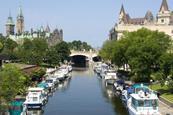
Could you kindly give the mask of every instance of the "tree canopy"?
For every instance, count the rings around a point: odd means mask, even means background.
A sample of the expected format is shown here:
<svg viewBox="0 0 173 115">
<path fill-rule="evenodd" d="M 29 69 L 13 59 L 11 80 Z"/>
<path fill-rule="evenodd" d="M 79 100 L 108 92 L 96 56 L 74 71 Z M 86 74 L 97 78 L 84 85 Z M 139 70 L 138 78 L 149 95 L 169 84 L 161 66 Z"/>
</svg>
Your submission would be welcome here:
<svg viewBox="0 0 173 115">
<path fill-rule="evenodd" d="M 49 62 L 50 66 L 52 64 L 59 64 L 60 62 L 64 62 L 65 60 L 69 60 L 69 56 L 71 52 L 70 53 L 70 49 L 67 43 L 63 41 L 64 42 L 59 43 L 54 46 L 53 46 L 50 48 L 49 49 L 47 53 L 46 59 L 48 64 Z"/>
<path fill-rule="evenodd" d="M 4 66 L 0 72 L 0 92 L 1 90 L 0 97 L 0 111 L 5 109 L 4 108 L 4 107 L 8 107 L 8 105 L 15 97 L 18 93 L 24 93 L 22 92 L 26 90 L 24 90 L 26 86 L 25 84 L 27 80 L 27 76 L 20 71 L 19 68 L 15 67 L 16 66 L 9 64 L 8 64 L 4 65 Z"/>
<path fill-rule="evenodd" d="M 18 46 L 18 44 L 13 40 L 8 38 L 3 40 L 2 39 L 3 46 L 2 50 L 2 54 L 8 55 L 10 58 L 11 59 L 16 59 L 15 51 Z"/>
<path fill-rule="evenodd" d="M 19 59 L 21 59 L 23 62 L 31 64 L 35 64 L 38 65 L 42 63 L 46 55 L 46 53 L 48 49 L 48 45 L 45 39 L 41 38 L 36 38 L 32 40 L 28 39 L 24 39 L 23 44 L 22 43 L 20 47 L 18 47 L 18 52 L 17 52 Z"/>
<path fill-rule="evenodd" d="M 128 65 L 132 76 L 132 80 L 136 81 L 137 82 L 148 82 L 151 78 L 150 79 L 151 74 L 155 72 L 160 70 L 166 65 L 171 63 L 172 65 L 172 61 L 165 62 L 162 60 L 167 60 L 163 58 L 168 58 L 170 59 L 172 58 L 168 57 L 172 55 L 168 54 L 170 53 L 171 41 L 169 36 L 161 32 L 148 30 L 148 29 L 143 28 L 139 30 L 134 32 L 125 32 L 121 40 L 116 41 L 106 42 L 103 46 L 100 52 L 100 54 L 103 58 L 111 60 L 113 63 L 119 67 L 121 67 L 126 64 L 127 65 Z M 169 56 L 164 57 L 165 53 Z"/>
<path fill-rule="evenodd" d="M 0 43 L 0 52 L 2 50 L 3 46 L 1 42 Z"/>
<path fill-rule="evenodd" d="M 82 51 L 84 50 L 89 51 L 90 49 L 94 49 L 89 45 L 88 46 L 87 42 L 83 42 L 79 40 L 78 41 L 76 40 L 73 41 L 68 43 L 69 47 L 71 50 Z"/>
</svg>

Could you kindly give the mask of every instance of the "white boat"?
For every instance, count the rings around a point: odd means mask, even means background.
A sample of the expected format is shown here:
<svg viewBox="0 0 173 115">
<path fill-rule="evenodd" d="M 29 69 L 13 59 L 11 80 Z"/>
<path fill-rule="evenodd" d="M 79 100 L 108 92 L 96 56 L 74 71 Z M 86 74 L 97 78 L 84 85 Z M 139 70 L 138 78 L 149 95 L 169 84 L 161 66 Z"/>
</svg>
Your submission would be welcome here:
<svg viewBox="0 0 173 115">
<path fill-rule="evenodd" d="M 130 115 L 160 115 L 159 111 L 158 102 L 158 98 L 156 94 L 152 92 L 148 91 L 150 92 L 145 92 L 144 90 L 140 90 L 140 91 L 137 92 L 139 93 L 134 93 L 130 94 L 130 98 L 127 101 L 127 107 Z"/>
<path fill-rule="evenodd" d="M 106 74 L 106 70 L 107 72 L 109 70 L 109 66 L 107 64 L 103 63 L 101 66 L 101 70 L 100 74 L 101 78 L 104 78 Z"/>
<path fill-rule="evenodd" d="M 61 81 L 65 80 L 66 76 L 67 75 L 63 72 L 65 71 L 59 70 L 57 72 L 56 71 L 54 76 L 60 81 Z M 67 74 L 68 74 L 68 73 L 67 72 Z"/>
<path fill-rule="evenodd" d="M 117 80 L 114 84 L 114 89 L 115 87 L 116 91 L 118 91 L 122 92 L 123 90 L 123 86 L 125 85 L 124 80 Z"/>
<path fill-rule="evenodd" d="M 47 101 L 47 97 L 44 91 L 44 88 L 29 88 L 28 91 L 28 95 L 26 97 L 26 102 L 25 100 L 24 105 L 28 108 L 34 108 L 35 109 L 42 108 L 46 102 Z"/>
<path fill-rule="evenodd" d="M 101 73 L 101 66 L 99 66 L 95 68 L 96 73 L 99 74 Z"/>
<path fill-rule="evenodd" d="M 101 68 L 102 62 L 98 62 L 94 63 L 94 65 L 93 69 L 96 73 L 97 72 L 97 68 Z"/>
<path fill-rule="evenodd" d="M 73 66 L 69 65 L 66 67 L 68 68 L 68 72 L 72 72 L 72 67 Z"/>
<path fill-rule="evenodd" d="M 64 65 L 60 67 L 59 70 L 60 71 L 64 73 L 66 76 L 68 74 L 69 70 L 68 66 L 66 65 Z"/>
<path fill-rule="evenodd" d="M 108 84 L 114 84 L 117 79 L 116 71 L 112 70 L 109 70 L 105 72 L 105 74 L 104 78 Z"/>
<path fill-rule="evenodd" d="M 51 89 L 51 90 L 55 87 L 54 80 L 50 78 L 48 78 L 48 80 L 47 78 L 45 82 L 48 84 L 49 89 Z"/>
</svg>

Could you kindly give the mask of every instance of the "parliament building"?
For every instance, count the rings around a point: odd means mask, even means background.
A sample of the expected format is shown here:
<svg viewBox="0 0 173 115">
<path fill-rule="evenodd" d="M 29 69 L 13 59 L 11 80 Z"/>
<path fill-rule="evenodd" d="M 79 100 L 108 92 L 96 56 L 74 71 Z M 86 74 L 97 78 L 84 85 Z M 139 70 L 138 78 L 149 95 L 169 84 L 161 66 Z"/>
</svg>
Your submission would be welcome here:
<svg viewBox="0 0 173 115">
<path fill-rule="evenodd" d="M 23 42 L 24 38 L 32 39 L 37 38 L 42 38 L 46 39 L 50 47 L 51 46 L 56 45 L 58 43 L 62 41 L 63 41 L 63 31 L 64 30 L 60 29 L 61 30 L 55 29 L 51 32 L 49 25 L 48 24 L 45 28 L 42 26 L 38 29 L 35 31 L 31 28 L 31 30 L 29 31 L 25 31 L 24 29 L 25 25 L 24 21 L 24 17 L 21 6 L 20 5 L 18 12 L 16 22 L 16 27 L 15 29 L 15 24 L 11 15 L 11 13 L 9 13 L 9 17 L 8 17 L 5 25 L 6 27 L 6 34 L 7 38 L 13 39 L 15 41 L 20 44 L 21 43 Z M 16 32 L 15 30 L 16 28 Z"/>
</svg>

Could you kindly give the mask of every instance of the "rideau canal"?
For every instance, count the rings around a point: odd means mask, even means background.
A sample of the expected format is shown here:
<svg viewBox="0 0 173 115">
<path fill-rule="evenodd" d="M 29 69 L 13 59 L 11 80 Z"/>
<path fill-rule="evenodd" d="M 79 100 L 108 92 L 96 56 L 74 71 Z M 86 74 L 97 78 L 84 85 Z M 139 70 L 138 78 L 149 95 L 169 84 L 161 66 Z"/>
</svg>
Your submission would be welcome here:
<svg viewBox="0 0 173 115">
<path fill-rule="evenodd" d="M 123 105 L 120 99 L 114 95 L 113 90 L 113 86 L 106 85 L 104 81 L 100 79 L 98 75 L 93 72 L 92 68 L 87 68 L 89 69 L 75 70 L 72 73 L 72 77 L 69 79 L 58 85 L 56 90 L 55 91 L 49 98 L 48 104 L 44 107 L 42 111 L 38 110 L 31 110 L 27 113 L 29 114 L 34 115 L 128 115 L 126 108 Z"/>
</svg>

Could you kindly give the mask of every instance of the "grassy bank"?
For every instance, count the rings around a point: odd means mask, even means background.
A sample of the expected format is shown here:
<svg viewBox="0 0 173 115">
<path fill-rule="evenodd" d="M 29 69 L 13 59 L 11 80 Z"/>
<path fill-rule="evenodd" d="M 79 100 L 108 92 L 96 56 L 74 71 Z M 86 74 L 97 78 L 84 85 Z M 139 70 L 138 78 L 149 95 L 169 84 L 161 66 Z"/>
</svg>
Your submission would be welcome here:
<svg viewBox="0 0 173 115">
<path fill-rule="evenodd" d="M 153 90 L 158 91 L 161 95 L 160 96 L 170 102 L 173 103 L 173 94 L 171 94 L 168 88 L 166 87 L 168 86 L 163 86 L 162 88 L 160 84 L 152 84 L 154 85 L 150 85 L 150 88 Z"/>
</svg>

